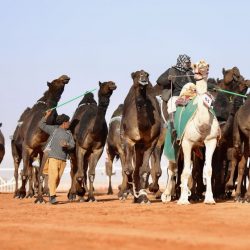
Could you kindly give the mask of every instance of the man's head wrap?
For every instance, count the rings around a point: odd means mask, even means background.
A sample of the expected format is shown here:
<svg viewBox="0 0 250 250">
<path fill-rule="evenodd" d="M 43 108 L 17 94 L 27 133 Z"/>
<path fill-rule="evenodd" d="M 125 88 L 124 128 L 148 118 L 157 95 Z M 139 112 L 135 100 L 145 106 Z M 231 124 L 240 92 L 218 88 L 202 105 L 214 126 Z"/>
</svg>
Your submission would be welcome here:
<svg viewBox="0 0 250 250">
<path fill-rule="evenodd" d="M 56 119 L 56 123 L 59 125 L 63 124 L 63 122 L 68 122 L 70 119 L 70 117 L 64 114 L 60 114 L 62 115 L 58 115 Z"/>
<path fill-rule="evenodd" d="M 187 67 L 187 63 L 191 63 L 191 58 L 185 54 L 181 55 L 178 56 L 176 66 L 173 67 L 180 71 L 185 72 L 191 68 Z"/>
</svg>

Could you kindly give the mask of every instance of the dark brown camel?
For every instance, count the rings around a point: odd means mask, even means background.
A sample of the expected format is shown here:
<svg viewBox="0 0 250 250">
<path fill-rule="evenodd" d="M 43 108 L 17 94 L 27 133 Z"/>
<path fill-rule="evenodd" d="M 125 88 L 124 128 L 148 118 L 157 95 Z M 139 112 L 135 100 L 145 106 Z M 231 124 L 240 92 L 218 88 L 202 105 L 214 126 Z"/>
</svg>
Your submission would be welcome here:
<svg viewBox="0 0 250 250">
<path fill-rule="evenodd" d="M 0 129 L 0 165 L 2 161 L 5 154 L 5 140 L 3 135 L 1 131 Z M 0 123 L 0 128 L 2 125 L 2 123 Z"/>
<path fill-rule="evenodd" d="M 94 105 L 88 105 L 85 112 L 81 115 L 79 115 L 79 124 L 75 128 L 74 132 L 74 136 L 76 141 L 76 146 L 75 155 L 72 161 L 72 175 L 73 175 L 71 188 L 67 197 L 71 200 L 75 199 L 76 194 L 80 197 L 80 201 L 84 201 L 83 197 L 86 191 L 88 190 L 88 201 L 95 201 L 93 186 L 95 175 L 95 170 L 97 163 L 101 156 L 104 148 L 108 132 L 107 124 L 105 118 L 106 113 L 110 100 L 111 95 L 116 88 L 115 82 L 109 81 L 104 83 L 99 82 L 98 102 L 98 106 Z M 89 189 L 87 189 L 87 172 L 88 170 Z"/>
<path fill-rule="evenodd" d="M 246 167 L 250 154 L 250 95 L 248 95 L 247 99 L 243 106 L 241 106 L 237 112 L 235 117 L 234 122 L 233 136 L 234 146 L 237 152 L 242 155 L 241 159 L 238 165 L 238 171 L 237 186 L 235 198 L 236 202 L 241 200 L 242 190 L 242 183 L 244 174 Z M 248 188 L 244 198 L 243 201 L 250 203 L 250 185 L 248 185 Z M 241 148 L 243 145 L 243 152 L 241 152 Z M 248 170 L 248 174 L 250 174 L 250 173 L 249 168 Z"/>
<path fill-rule="evenodd" d="M 163 87 L 157 84 L 153 87 L 153 92 L 156 97 L 158 101 L 160 106 L 161 124 L 160 136 L 159 137 L 155 147 L 152 152 L 150 160 L 151 173 L 152 182 L 149 186 L 149 191 L 155 193 L 156 197 L 156 198 L 160 198 L 161 193 L 159 187 L 158 181 L 162 174 L 161 165 L 161 156 L 162 156 L 165 139 L 165 137 L 167 130 L 167 123 L 169 116 L 168 118 L 167 107 L 167 103 L 169 95 L 168 96 L 168 91 L 163 89 Z"/>
<path fill-rule="evenodd" d="M 18 185 L 18 171 L 20 163 L 22 159 L 22 148 L 24 137 L 24 133 L 25 129 L 23 125 L 22 127 L 23 122 L 27 119 L 29 112 L 32 109 L 28 107 L 25 110 L 19 118 L 17 126 L 11 139 L 11 140 L 12 158 L 13 156 L 15 171 L 14 169 L 15 185 L 14 197 L 17 197 Z"/>
<path fill-rule="evenodd" d="M 117 109 L 116 109 L 112 115 L 109 125 L 107 140 L 106 145 L 106 152 L 107 154 L 105 164 L 106 169 L 106 173 L 109 179 L 108 194 L 113 194 L 113 191 L 111 181 L 113 166 L 113 162 L 115 158 L 116 160 L 120 159 L 122 168 L 123 169 L 125 158 L 124 159 L 124 154 L 123 147 L 121 141 L 121 130 L 120 130 L 122 114 L 123 110 L 123 104 L 120 104 Z"/>
<path fill-rule="evenodd" d="M 239 160 L 239 156 L 233 146 L 233 130 L 234 116 L 239 108 L 243 103 L 243 98 L 233 95 L 222 93 L 219 92 L 216 97 L 214 105 L 214 109 L 216 113 L 217 118 L 221 125 L 221 139 L 219 144 L 216 149 L 214 154 L 213 161 L 215 169 L 213 177 L 214 179 L 214 193 L 215 197 L 226 197 L 230 195 L 231 191 L 234 187 L 234 179 L 235 171 L 237 164 Z M 224 67 L 222 71 L 223 75 L 223 79 L 219 83 L 219 87 L 222 89 L 241 94 L 245 94 L 247 87 L 249 81 L 245 80 L 236 66 L 231 69 L 225 70 Z"/>
<path fill-rule="evenodd" d="M 28 178 L 29 180 L 29 189 L 27 197 L 34 197 L 34 191 L 32 183 L 32 161 L 38 154 L 42 160 L 43 155 L 43 148 L 49 136 L 38 128 L 38 124 L 43 116 L 45 111 L 51 108 L 56 106 L 64 90 L 65 84 L 69 83 L 70 77 L 64 75 L 56 79 L 47 83 L 48 89 L 44 94 L 37 102 L 27 113 L 23 122 L 21 126 L 22 135 L 20 135 L 23 140 L 21 143 L 22 156 L 23 162 L 22 185 L 18 191 L 17 190 L 16 196 L 20 198 L 24 198 L 26 194 L 26 188 L 25 188 Z M 56 109 L 51 114 L 48 120 L 48 124 L 55 124 L 55 119 L 57 115 Z M 13 144 L 15 143 L 13 140 Z"/>
<path fill-rule="evenodd" d="M 159 105 L 153 93 L 153 89 L 151 84 L 149 81 L 149 74 L 143 70 L 137 71 L 131 74 L 133 80 L 133 84 L 124 102 L 124 107 L 121 124 L 122 136 L 122 144 L 124 145 L 125 161 L 123 180 L 119 194 L 121 198 L 128 187 L 128 182 L 131 182 L 135 188 L 134 192 L 135 202 L 140 203 L 145 202 L 145 203 L 149 202 L 145 189 L 147 184 L 147 180 L 150 173 L 149 164 L 149 159 L 154 149 L 160 135 L 161 123 L 160 110 Z"/>
<path fill-rule="evenodd" d="M 79 132 L 80 122 L 81 119 L 87 111 L 90 112 L 90 110 L 96 110 L 97 108 L 97 103 L 94 99 L 94 97 L 93 93 L 87 93 L 80 102 L 71 120 L 70 128 L 68 129 L 72 132 L 75 142 L 77 136 Z M 74 184 L 73 179 L 77 171 L 77 161 L 76 150 L 72 151 L 70 155 L 71 163 L 71 173 L 70 171 L 72 184 Z M 69 200 L 73 200 L 76 198 L 76 194 L 71 194 L 71 190 L 68 195 Z"/>
</svg>

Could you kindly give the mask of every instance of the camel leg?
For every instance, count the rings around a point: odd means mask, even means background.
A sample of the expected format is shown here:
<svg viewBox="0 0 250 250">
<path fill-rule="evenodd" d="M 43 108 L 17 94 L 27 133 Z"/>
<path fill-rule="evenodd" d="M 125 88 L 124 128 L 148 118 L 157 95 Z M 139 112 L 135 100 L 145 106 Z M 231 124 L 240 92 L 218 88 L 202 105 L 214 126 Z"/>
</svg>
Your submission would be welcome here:
<svg viewBox="0 0 250 250">
<path fill-rule="evenodd" d="M 15 185 L 15 189 L 13 198 L 14 198 L 18 197 L 18 171 L 20 163 L 20 158 L 18 157 L 14 157 L 14 165 L 15 169 L 14 171 Z"/>
<path fill-rule="evenodd" d="M 96 200 L 94 196 L 94 189 L 93 184 L 95 176 L 95 170 L 97 163 L 101 156 L 103 151 L 103 148 L 96 150 L 90 155 L 89 160 L 89 169 L 88 173 L 89 183 L 89 188 L 88 199 L 87 201 L 91 202 Z"/>
<path fill-rule="evenodd" d="M 76 191 L 72 192 L 72 190 L 75 190 L 75 184 L 76 186 L 75 180 L 75 176 L 77 172 L 77 161 L 76 157 L 75 152 L 71 154 L 70 155 L 70 162 L 71 168 L 70 172 L 71 180 L 71 186 L 70 188 L 67 196 L 69 201 L 72 201 L 76 199 Z"/>
<path fill-rule="evenodd" d="M 29 174 L 33 173 L 30 170 L 30 161 L 29 157 L 30 153 L 28 149 L 27 148 L 23 148 L 22 156 L 23 162 L 22 180 L 22 184 L 20 188 L 18 190 L 18 197 L 22 199 L 23 198 L 26 196 L 26 184 L 29 178 Z M 31 177 L 32 179 L 32 176 Z"/>
<path fill-rule="evenodd" d="M 226 190 L 229 190 L 233 188 L 234 186 L 234 177 L 235 171 L 237 164 L 236 150 L 233 148 L 229 148 L 227 152 L 227 155 L 229 162 L 230 175 L 229 179 L 226 184 Z"/>
<path fill-rule="evenodd" d="M 181 175 L 181 195 L 177 203 L 182 205 L 189 204 L 188 198 L 191 194 L 191 193 L 188 187 L 188 180 L 191 174 L 192 170 L 191 154 L 192 148 L 192 143 L 186 140 L 183 140 L 182 145 L 183 152 L 184 156 L 184 167 L 183 171 Z"/>
<path fill-rule="evenodd" d="M 31 163 L 29 159 L 28 166 L 28 173 L 29 187 L 28 192 L 26 196 L 26 198 L 32 198 L 34 195 L 33 180 L 33 165 L 32 167 Z"/>
<path fill-rule="evenodd" d="M 238 170 L 237 185 L 235 197 L 235 201 L 242 201 L 241 194 L 241 188 L 243 179 L 244 171 L 245 171 L 246 159 L 245 154 L 243 154 L 241 159 L 238 165 Z"/>
<path fill-rule="evenodd" d="M 126 190 L 127 192 L 128 182 L 133 182 L 133 177 L 132 177 L 134 170 L 133 160 L 134 144 L 126 141 L 127 142 L 123 143 L 124 147 L 124 154 L 123 175 L 123 179 L 122 183 L 121 188 L 118 194 L 119 199 L 122 200 L 126 199 L 127 195 Z"/>
<path fill-rule="evenodd" d="M 214 198 L 213 197 L 211 181 L 212 173 L 212 158 L 216 147 L 217 141 L 216 139 L 212 139 L 204 141 L 206 149 L 205 156 L 205 162 L 203 170 L 203 177 L 204 185 L 206 185 L 206 190 L 204 203 L 209 204 L 215 204 Z"/>
<path fill-rule="evenodd" d="M 169 165 L 167 169 L 168 175 L 166 188 L 164 192 L 162 193 L 161 198 L 162 202 L 165 203 L 170 202 L 173 194 L 173 192 L 175 192 L 175 178 L 177 174 L 177 168 L 176 163 L 172 162 L 169 161 Z"/>
<path fill-rule="evenodd" d="M 158 181 L 162 174 L 161 165 L 160 167 L 161 152 L 161 148 L 160 148 L 156 146 L 152 153 L 151 158 L 151 176 L 153 181 L 149 186 L 149 191 L 155 193 L 159 190 L 159 186 Z"/>
<path fill-rule="evenodd" d="M 108 145 L 107 147 L 107 155 L 105 163 L 106 171 L 106 175 L 107 175 L 109 180 L 108 193 L 106 194 L 111 195 L 113 194 L 113 191 L 111 181 L 113 166 L 113 162 L 115 155 L 113 151 L 109 147 Z"/>
<path fill-rule="evenodd" d="M 80 201 L 83 201 L 83 198 L 85 191 L 83 188 L 85 182 L 84 173 L 84 167 L 85 169 L 84 163 L 84 159 L 86 154 L 86 150 L 80 147 L 77 147 L 77 172 L 74 179 L 74 183 L 71 188 L 71 194 L 74 196 L 76 194 L 80 197 Z"/>
<path fill-rule="evenodd" d="M 247 192 L 245 197 L 245 201 L 249 203 L 250 203 L 250 174 L 249 165 L 248 168 L 248 187 Z"/>
<path fill-rule="evenodd" d="M 36 197 L 35 203 L 45 203 L 45 201 L 43 197 L 43 185 L 44 179 L 47 178 L 48 180 L 48 176 L 46 175 L 46 178 L 45 175 L 43 174 L 44 166 L 48 158 L 48 155 L 46 153 L 41 156 L 40 156 L 42 160 L 40 162 L 40 166 L 38 174 L 38 192 L 37 199 Z"/>
</svg>

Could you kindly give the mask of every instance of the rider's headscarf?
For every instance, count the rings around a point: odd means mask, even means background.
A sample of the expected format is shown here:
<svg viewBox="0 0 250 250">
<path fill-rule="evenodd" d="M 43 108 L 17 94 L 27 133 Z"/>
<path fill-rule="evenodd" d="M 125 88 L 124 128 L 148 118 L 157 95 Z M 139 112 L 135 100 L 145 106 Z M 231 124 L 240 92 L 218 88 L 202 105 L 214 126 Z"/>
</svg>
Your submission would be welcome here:
<svg viewBox="0 0 250 250">
<path fill-rule="evenodd" d="M 186 63 L 190 63 L 191 62 L 191 58 L 185 54 L 181 55 L 178 56 L 176 65 L 173 67 L 180 71 L 185 72 L 190 69 L 189 66 L 188 68 Z"/>
</svg>

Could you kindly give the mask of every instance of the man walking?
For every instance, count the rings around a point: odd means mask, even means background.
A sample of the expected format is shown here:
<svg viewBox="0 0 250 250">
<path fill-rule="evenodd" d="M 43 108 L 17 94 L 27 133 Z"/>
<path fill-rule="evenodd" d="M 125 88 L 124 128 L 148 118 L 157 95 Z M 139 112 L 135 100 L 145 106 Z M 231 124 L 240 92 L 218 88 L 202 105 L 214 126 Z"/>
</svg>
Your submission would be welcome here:
<svg viewBox="0 0 250 250">
<path fill-rule="evenodd" d="M 48 183 L 50 195 L 50 204 L 57 204 L 56 195 L 56 189 L 58 186 L 66 165 L 66 161 L 69 150 L 73 149 L 75 147 L 75 143 L 73 137 L 71 133 L 68 129 L 70 124 L 69 120 L 70 120 L 69 116 L 64 114 L 60 115 L 56 118 L 57 125 L 46 125 L 46 121 L 52 111 L 50 109 L 41 120 L 39 124 L 39 128 L 50 135 L 45 148 L 44 151 L 47 151 L 48 157 L 47 162 L 46 160 L 45 166 L 48 166 Z"/>
</svg>

